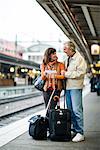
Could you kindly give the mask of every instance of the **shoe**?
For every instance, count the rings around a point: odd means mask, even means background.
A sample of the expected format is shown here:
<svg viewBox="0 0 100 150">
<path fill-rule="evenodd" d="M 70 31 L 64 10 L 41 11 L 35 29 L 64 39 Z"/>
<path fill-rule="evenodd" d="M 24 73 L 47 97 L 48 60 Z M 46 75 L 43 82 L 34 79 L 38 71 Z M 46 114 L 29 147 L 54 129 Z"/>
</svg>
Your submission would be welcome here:
<svg viewBox="0 0 100 150">
<path fill-rule="evenodd" d="M 79 133 L 75 134 L 77 135 L 71 140 L 74 142 L 80 142 L 85 140 L 85 139 L 84 135 L 83 135 Z"/>
</svg>

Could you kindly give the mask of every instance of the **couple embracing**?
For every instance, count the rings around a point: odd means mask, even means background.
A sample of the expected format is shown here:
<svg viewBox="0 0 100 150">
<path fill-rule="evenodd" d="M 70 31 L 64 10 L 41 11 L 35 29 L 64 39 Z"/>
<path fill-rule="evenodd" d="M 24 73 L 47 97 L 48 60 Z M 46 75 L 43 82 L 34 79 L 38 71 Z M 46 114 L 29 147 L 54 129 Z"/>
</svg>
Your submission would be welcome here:
<svg viewBox="0 0 100 150">
<path fill-rule="evenodd" d="M 55 89 L 55 93 L 52 99 L 50 107 L 51 109 L 55 109 L 56 106 L 58 101 L 59 101 L 60 95 L 63 88 L 62 80 L 66 78 L 66 93 L 65 91 L 66 97 L 66 102 L 67 108 L 71 110 L 71 117 L 73 128 L 73 132 L 75 132 L 75 136 L 72 140 L 73 142 L 77 142 L 84 141 L 85 137 L 84 136 L 84 131 L 83 114 L 82 95 L 83 84 L 84 80 L 84 76 L 86 72 L 87 67 L 86 63 L 84 59 L 81 55 L 76 49 L 75 44 L 71 41 L 69 41 L 64 43 L 64 47 L 63 50 L 66 55 L 67 55 L 66 60 L 64 63 L 59 62 L 57 56 L 56 51 L 57 50 L 53 48 L 49 48 L 45 51 L 43 59 L 43 62 L 41 66 L 41 75 L 43 80 L 45 80 L 44 90 L 43 91 L 43 95 L 45 104 L 45 108 L 47 106 L 50 96 L 53 90 Z"/>
</svg>

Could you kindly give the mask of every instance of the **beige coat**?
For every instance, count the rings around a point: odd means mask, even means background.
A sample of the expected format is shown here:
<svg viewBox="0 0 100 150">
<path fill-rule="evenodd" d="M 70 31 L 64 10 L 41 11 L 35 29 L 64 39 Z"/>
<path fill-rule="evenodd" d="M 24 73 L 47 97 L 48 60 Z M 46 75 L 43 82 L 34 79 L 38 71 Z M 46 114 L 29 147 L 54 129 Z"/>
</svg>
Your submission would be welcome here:
<svg viewBox="0 0 100 150">
<path fill-rule="evenodd" d="M 84 78 L 84 77 L 86 73 L 87 66 L 86 62 L 83 57 L 82 57 L 78 51 L 76 51 L 76 52 L 72 58 L 70 58 L 69 65 L 66 72 L 65 73 L 65 77 L 67 78 L 67 82 L 66 87 L 68 89 L 81 89 L 83 88 Z M 67 59 L 65 65 L 66 67 L 67 65 Z"/>
</svg>

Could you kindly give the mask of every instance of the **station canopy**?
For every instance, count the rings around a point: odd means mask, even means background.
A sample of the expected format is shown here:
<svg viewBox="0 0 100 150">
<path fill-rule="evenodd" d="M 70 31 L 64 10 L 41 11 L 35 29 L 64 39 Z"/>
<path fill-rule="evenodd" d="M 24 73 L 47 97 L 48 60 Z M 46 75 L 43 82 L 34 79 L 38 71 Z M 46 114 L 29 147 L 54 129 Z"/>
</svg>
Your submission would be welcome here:
<svg viewBox="0 0 100 150">
<path fill-rule="evenodd" d="M 69 39 L 73 40 L 73 42 L 77 45 L 79 50 L 85 57 L 89 63 L 92 63 L 94 58 L 91 54 L 91 45 L 94 44 L 99 44 L 100 46 L 100 0 L 37 0 L 37 1 L 43 8 L 52 18 L 65 34 Z M 96 57 L 95 58 L 96 60 Z"/>
<path fill-rule="evenodd" d="M 34 69 L 32 68 L 39 70 L 40 70 L 40 65 L 32 61 L 29 61 L 21 59 L 14 57 L 13 57 L 0 53 L 0 63 L 8 64 L 18 66 L 25 67 L 30 69 Z"/>
</svg>

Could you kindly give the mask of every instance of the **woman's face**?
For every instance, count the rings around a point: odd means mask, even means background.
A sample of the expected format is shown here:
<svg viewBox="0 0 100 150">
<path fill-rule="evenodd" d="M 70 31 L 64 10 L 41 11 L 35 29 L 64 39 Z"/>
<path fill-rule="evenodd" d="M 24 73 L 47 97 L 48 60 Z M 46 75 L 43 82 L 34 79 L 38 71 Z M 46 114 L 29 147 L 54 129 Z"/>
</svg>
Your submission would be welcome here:
<svg viewBox="0 0 100 150">
<path fill-rule="evenodd" d="M 54 53 L 53 53 L 50 55 L 51 59 L 51 61 L 53 61 L 57 60 L 57 55 L 55 51 Z"/>
</svg>

